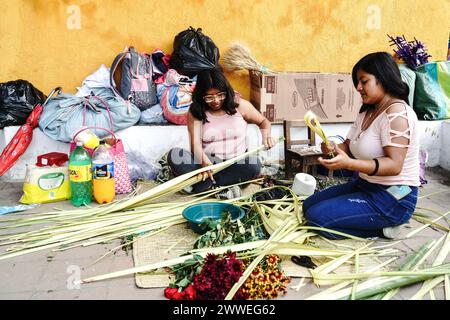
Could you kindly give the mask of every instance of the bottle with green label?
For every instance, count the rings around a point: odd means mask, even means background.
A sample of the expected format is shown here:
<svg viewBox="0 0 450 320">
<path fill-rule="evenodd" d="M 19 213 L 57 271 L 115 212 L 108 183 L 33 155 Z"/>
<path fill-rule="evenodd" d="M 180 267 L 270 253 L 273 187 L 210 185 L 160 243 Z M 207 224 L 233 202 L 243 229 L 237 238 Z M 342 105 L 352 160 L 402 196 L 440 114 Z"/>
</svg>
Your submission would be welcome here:
<svg viewBox="0 0 450 320">
<path fill-rule="evenodd" d="M 74 206 L 78 207 L 82 205 L 88 205 L 92 200 L 92 160 L 90 155 L 83 147 L 81 142 L 77 142 L 77 146 L 70 155 L 69 160 L 69 175 L 71 191 L 72 194 L 71 201 Z"/>
</svg>

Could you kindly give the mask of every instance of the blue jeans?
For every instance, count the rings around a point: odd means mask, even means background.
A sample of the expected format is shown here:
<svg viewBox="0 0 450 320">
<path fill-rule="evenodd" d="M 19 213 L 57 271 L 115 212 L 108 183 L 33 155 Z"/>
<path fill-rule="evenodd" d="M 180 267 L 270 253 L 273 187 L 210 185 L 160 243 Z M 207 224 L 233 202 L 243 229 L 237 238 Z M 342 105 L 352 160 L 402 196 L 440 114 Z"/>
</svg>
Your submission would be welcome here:
<svg viewBox="0 0 450 320">
<path fill-rule="evenodd" d="M 388 186 L 370 183 L 358 177 L 356 180 L 340 185 L 330 187 L 307 198 L 303 204 L 303 212 L 308 225 L 326 228 L 356 236 L 365 238 L 370 237 L 383 237 L 382 229 L 386 227 L 390 227 L 402 224 L 407 222 L 413 214 L 417 201 L 418 187 L 411 187 L 411 192 L 400 200 L 398 200 L 387 191 Z M 342 239 L 344 237 L 328 232 L 316 231 L 320 234 L 331 239 Z"/>
<path fill-rule="evenodd" d="M 255 179 L 260 173 L 262 165 L 258 157 L 254 156 L 248 156 L 248 157 L 235 163 L 219 172 L 213 175 L 216 182 L 216 186 L 226 186 Z M 190 151 L 179 148 L 174 148 L 169 151 L 168 158 L 168 163 L 175 176 L 178 176 L 201 168 L 199 161 L 194 161 L 194 156 Z M 204 181 L 193 184 L 193 193 L 199 193 L 211 189 L 213 186 L 213 182 L 209 178 Z M 206 154 L 213 164 L 222 162 L 223 160 L 213 155 Z"/>
</svg>

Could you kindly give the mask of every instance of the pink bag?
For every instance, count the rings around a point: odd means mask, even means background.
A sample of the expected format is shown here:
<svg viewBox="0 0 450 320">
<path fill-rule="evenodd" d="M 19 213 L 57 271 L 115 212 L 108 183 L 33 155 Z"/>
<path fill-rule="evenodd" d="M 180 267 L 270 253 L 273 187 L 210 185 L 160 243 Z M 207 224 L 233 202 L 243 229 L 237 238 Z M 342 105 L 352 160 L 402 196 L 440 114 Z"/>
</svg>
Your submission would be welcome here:
<svg viewBox="0 0 450 320">
<path fill-rule="evenodd" d="M 99 127 L 85 127 L 77 132 L 74 136 L 70 146 L 70 153 L 74 150 L 76 146 L 76 136 L 83 131 L 89 129 L 99 129 L 104 130 L 110 133 L 114 141 L 111 145 L 109 150 L 114 160 L 114 172 L 115 188 L 116 194 L 121 194 L 128 193 L 132 191 L 132 185 L 129 173 L 127 160 L 123 145 L 122 140 L 117 138 L 113 132 L 107 129 Z M 85 148 L 92 156 L 95 149 Z"/>
<path fill-rule="evenodd" d="M 132 183 L 130 178 L 127 160 L 123 145 L 122 140 L 116 137 L 113 131 L 112 118 L 108 107 L 101 99 L 97 98 L 99 99 L 108 111 L 110 117 L 111 131 L 105 128 L 92 126 L 93 127 L 85 127 L 76 132 L 73 136 L 72 141 L 70 145 L 70 153 L 76 148 L 76 138 L 78 134 L 86 130 L 91 129 L 96 129 L 103 130 L 109 133 L 114 141 L 113 143 L 107 143 L 111 146 L 109 150 L 114 160 L 114 172 L 115 188 L 116 194 L 123 194 L 128 193 L 132 191 Z M 89 152 L 92 157 L 94 149 L 84 148 Z"/>
</svg>

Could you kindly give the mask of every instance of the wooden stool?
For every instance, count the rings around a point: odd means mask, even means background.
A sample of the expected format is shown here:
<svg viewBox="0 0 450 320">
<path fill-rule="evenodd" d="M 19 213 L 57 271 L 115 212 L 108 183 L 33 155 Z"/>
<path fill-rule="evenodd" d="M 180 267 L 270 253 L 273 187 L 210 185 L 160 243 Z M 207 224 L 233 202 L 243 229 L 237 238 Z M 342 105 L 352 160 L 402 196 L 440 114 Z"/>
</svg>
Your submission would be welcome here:
<svg viewBox="0 0 450 320">
<path fill-rule="evenodd" d="M 306 124 L 303 120 L 286 120 L 283 122 L 284 138 L 285 136 L 284 145 L 286 179 L 293 179 L 294 173 L 293 160 L 299 160 L 301 164 L 301 172 L 308 173 L 311 171 L 312 176 L 317 174 L 317 167 L 320 163 L 317 158 L 325 155 L 321 151 L 315 144 L 315 134 Z M 308 139 L 303 140 L 291 140 L 291 129 L 296 127 L 307 128 Z M 328 170 L 328 176 L 333 177 L 333 170 Z"/>
</svg>

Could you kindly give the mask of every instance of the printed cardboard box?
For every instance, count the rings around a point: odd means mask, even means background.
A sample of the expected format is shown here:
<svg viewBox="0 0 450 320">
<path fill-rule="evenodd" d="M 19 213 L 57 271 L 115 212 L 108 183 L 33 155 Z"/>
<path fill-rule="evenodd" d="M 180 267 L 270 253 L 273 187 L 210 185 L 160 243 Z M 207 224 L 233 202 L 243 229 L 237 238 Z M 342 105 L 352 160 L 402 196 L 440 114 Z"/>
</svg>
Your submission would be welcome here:
<svg viewBox="0 0 450 320">
<path fill-rule="evenodd" d="M 308 73 L 298 73 L 290 72 L 270 74 L 262 74 L 258 72 L 250 72 L 251 91 L 250 92 L 250 100 L 255 107 L 272 122 L 281 122 L 284 120 L 290 120 L 303 119 L 304 114 L 309 110 L 313 111 L 320 118 L 321 122 L 353 122 L 356 118 L 362 103 L 360 95 L 356 90 L 353 85 L 351 74 Z"/>
</svg>

